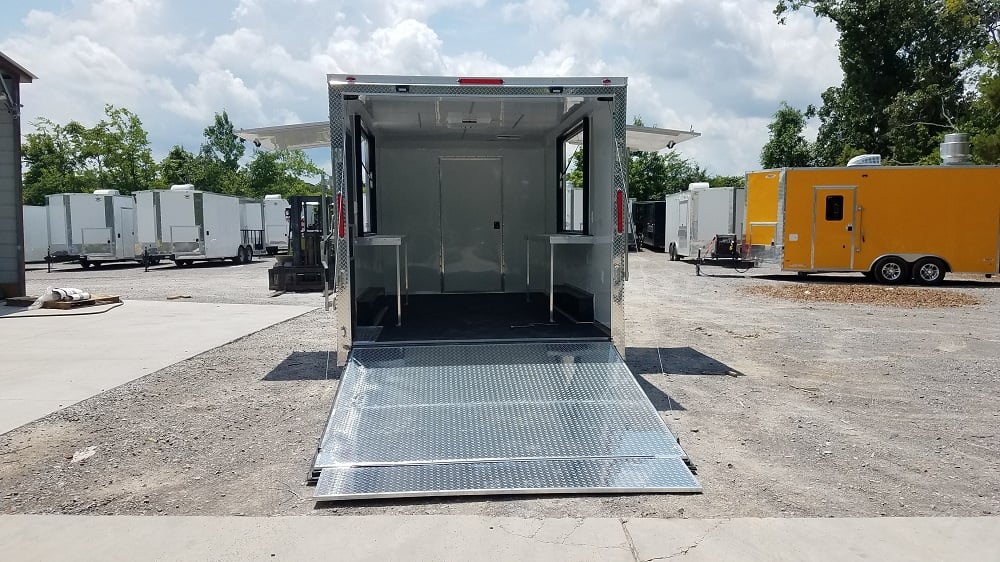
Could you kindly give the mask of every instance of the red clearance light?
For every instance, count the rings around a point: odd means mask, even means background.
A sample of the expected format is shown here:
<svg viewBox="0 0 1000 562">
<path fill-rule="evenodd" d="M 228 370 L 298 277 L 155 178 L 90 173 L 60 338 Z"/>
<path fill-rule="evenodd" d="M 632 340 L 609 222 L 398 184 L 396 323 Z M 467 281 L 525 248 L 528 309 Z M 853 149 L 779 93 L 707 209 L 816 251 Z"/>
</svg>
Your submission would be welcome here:
<svg viewBox="0 0 1000 562">
<path fill-rule="evenodd" d="M 611 85 L 612 81 L 609 79 L 606 78 L 602 80 L 602 84 L 608 86 L 606 85 Z"/>
<path fill-rule="evenodd" d="M 462 85 L 501 85 L 505 82 L 501 79 L 497 78 L 459 78 L 458 83 Z"/>
<path fill-rule="evenodd" d="M 338 193 L 337 196 L 338 222 L 338 234 L 339 238 L 345 238 L 345 218 L 343 197 L 343 193 Z"/>
<path fill-rule="evenodd" d="M 617 225 L 617 233 L 621 234 L 624 230 L 624 205 L 623 207 L 624 199 L 624 194 L 622 189 L 618 189 L 616 192 L 616 203 Z"/>
<path fill-rule="evenodd" d="M 352 82 L 352 83 L 356 81 L 356 78 L 352 76 L 349 76 L 344 79 L 348 82 Z"/>
</svg>

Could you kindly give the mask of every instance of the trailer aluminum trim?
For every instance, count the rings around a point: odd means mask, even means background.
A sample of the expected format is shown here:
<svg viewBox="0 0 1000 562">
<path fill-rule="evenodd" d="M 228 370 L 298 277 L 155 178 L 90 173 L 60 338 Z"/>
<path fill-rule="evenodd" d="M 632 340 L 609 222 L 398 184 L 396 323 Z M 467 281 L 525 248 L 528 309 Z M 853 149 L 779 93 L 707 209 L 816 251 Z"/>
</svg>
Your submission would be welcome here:
<svg viewBox="0 0 1000 562">
<path fill-rule="evenodd" d="M 447 496 L 566 494 L 599 493 L 608 494 L 643 493 L 697 493 L 703 490 L 682 459 L 609 458 L 605 459 L 546 459 L 538 461 L 503 461 L 434 465 L 343 467 L 322 469 L 313 497 L 320 501 Z M 521 482 L 522 486 L 510 487 L 506 482 Z"/>
</svg>

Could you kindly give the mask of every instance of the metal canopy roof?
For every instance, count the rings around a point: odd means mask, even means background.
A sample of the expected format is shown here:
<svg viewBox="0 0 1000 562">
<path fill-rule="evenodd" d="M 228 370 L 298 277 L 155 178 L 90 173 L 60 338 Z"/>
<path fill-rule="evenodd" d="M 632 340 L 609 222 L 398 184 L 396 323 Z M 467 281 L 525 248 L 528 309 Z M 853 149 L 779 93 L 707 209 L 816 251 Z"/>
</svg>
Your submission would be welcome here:
<svg viewBox="0 0 1000 562">
<path fill-rule="evenodd" d="M 10 58 L 2 52 L 0 52 L 0 69 L 3 69 L 18 75 L 19 83 L 30 83 L 38 78 L 36 76 Z"/>
<path fill-rule="evenodd" d="M 260 147 L 268 150 L 289 149 L 304 149 L 328 147 L 330 143 L 330 127 L 328 122 L 313 122 L 239 130 L 236 134 Z M 666 148 L 672 148 L 677 144 L 701 136 L 698 132 L 649 127 L 628 126 L 626 133 L 626 146 L 630 151 L 657 152 Z"/>
</svg>

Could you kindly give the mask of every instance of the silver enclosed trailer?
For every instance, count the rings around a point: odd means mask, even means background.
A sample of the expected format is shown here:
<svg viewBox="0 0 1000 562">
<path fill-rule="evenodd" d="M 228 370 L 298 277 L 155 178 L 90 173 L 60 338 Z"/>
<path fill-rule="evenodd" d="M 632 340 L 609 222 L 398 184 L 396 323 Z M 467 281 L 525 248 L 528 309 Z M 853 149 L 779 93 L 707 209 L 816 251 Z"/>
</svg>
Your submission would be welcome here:
<svg viewBox="0 0 1000 562">
<path fill-rule="evenodd" d="M 625 78 L 484 78 L 329 75 L 330 124 L 323 125 L 332 148 L 332 195 L 337 217 L 334 222 L 337 362 L 345 366 L 331 416 L 314 463 L 317 499 L 483 494 L 700 491 L 700 485 L 685 465 L 685 455 L 625 364 L 624 290 L 628 210 Z M 256 142 L 279 137 L 273 131 L 243 132 Z M 643 133 L 669 143 L 673 132 Z M 306 136 L 306 125 L 294 130 L 299 140 Z"/>
<path fill-rule="evenodd" d="M 102 263 L 137 260 L 136 245 L 136 225 L 135 202 L 132 196 L 121 195 L 117 190 L 95 190 L 93 194 L 81 193 L 56 194 L 47 196 L 47 221 L 50 252 L 54 259 L 76 259 L 83 267 L 98 266 Z"/>
<path fill-rule="evenodd" d="M 24 259 L 25 263 L 44 262 L 48 254 L 48 235 L 46 206 L 31 206 L 25 205 L 23 209 Z"/>
<path fill-rule="evenodd" d="M 149 190 L 135 193 L 138 222 L 138 242 L 152 262 L 169 258 L 179 266 L 186 266 L 195 261 L 229 259 L 236 263 L 247 263 L 253 256 L 253 247 L 244 241 L 241 217 L 241 198 L 217 193 L 197 190 L 190 184 L 173 185 L 170 190 Z"/>
<path fill-rule="evenodd" d="M 691 183 L 688 190 L 665 196 L 665 249 L 673 260 L 701 255 L 705 257 L 712 257 L 715 252 L 713 242 L 724 236 L 735 236 L 742 232 L 745 220 L 746 200 L 746 189 L 741 187 L 711 187 L 706 183 Z M 734 252 L 739 247 L 737 242 Z"/>
<path fill-rule="evenodd" d="M 268 254 L 284 253 L 288 251 L 289 233 L 289 201 L 276 194 L 265 195 L 263 202 L 264 234 L 265 247 Z"/>
</svg>

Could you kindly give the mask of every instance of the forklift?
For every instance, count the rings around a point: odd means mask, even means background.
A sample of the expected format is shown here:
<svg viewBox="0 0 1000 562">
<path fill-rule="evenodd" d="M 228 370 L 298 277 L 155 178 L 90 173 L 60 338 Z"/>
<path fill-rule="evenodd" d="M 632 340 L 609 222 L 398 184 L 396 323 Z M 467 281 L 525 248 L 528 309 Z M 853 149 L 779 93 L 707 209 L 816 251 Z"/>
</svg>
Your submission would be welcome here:
<svg viewBox="0 0 1000 562">
<path fill-rule="evenodd" d="M 329 239 L 329 235 L 333 209 L 329 198 L 322 196 L 288 196 L 289 207 L 286 211 L 289 234 L 288 254 L 276 256 L 276 265 L 269 270 L 269 290 L 281 292 L 313 292 L 324 291 L 329 285 L 334 257 Z"/>
</svg>

